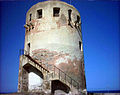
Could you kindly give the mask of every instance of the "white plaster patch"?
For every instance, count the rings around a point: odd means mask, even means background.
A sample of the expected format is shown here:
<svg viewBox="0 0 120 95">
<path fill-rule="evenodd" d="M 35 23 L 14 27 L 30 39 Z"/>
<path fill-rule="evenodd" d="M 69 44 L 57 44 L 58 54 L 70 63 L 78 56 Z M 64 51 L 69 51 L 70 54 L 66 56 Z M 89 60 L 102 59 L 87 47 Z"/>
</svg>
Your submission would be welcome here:
<svg viewBox="0 0 120 95">
<path fill-rule="evenodd" d="M 29 90 L 37 89 L 42 85 L 43 81 L 43 79 L 41 77 L 36 74 L 32 72 L 30 73 L 29 74 Z"/>
<path fill-rule="evenodd" d="M 77 64 L 73 63 L 74 66 L 77 66 L 75 65 Z"/>
<path fill-rule="evenodd" d="M 68 63 L 68 60 L 66 60 L 70 57 L 68 56 L 63 57 L 65 58 L 60 58 L 57 60 L 56 61 L 56 65 L 59 65 L 61 63 Z"/>
</svg>

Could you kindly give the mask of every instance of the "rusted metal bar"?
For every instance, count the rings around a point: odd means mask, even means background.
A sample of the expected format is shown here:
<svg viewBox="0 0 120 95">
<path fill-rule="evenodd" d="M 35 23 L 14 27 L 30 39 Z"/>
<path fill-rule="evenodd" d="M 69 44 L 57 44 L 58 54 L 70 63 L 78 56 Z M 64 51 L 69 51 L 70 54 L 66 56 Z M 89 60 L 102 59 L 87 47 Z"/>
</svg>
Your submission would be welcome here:
<svg viewBox="0 0 120 95">
<path fill-rule="evenodd" d="M 59 67 L 53 66 L 59 70 L 59 80 L 60 78 L 60 72 L 64 73 L 65 77 L 65 83 L 67 81 L 66 78 L 66 77 L 70 78 L 71 82 L 70 83 L 72 88 L 73 84 L 72 83 L 73 81 L 77 84 L 78 88 L 79 88 L 78 84 L 79 86 L 79 83 L 73 79 L 64 72 L 58 68 Z"/>
</svg>

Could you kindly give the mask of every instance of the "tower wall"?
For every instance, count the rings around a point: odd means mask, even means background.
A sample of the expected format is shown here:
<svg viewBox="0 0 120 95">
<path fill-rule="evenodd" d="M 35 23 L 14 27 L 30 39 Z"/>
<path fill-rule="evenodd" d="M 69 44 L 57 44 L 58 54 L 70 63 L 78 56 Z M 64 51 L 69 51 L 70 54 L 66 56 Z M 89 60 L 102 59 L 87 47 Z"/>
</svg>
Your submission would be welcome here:
<svg viewBox="0 0 120 95">
<path fill-rule="evenodd" d="M 27 13 L 26 18 L 26 23 L 25 42 L 24 49 L 28 51 L 34 60 L 35 60 L 41 63 L 49 66 L 49 65 L 53 64 L 59 68 L 75 80 L 80 83 L 80 87 L 81 89 L 85 89 L 86 87 L 85 82 L 84 63 L 83 52 L 82 43 L 81 26 L 81 21 L 79 12 L 72 6 L 66 3 L 59 1 L 45 1 L 47 2 L 42 2 L 38 3 L 30 8 Z M 56 10 L 53 9 L 56 8 Z M 42 13 L 41 11 L 42 9 Z"/>
</svg>

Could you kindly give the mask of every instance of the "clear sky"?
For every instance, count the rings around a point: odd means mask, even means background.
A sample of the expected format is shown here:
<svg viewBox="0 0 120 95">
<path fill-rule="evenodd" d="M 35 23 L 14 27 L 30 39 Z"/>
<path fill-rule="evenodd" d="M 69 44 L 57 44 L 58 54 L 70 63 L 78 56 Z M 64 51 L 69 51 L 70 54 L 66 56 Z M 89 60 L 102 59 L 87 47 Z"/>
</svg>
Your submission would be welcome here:
<svg viewBox="0 0 120 95">
<path fill-rule="evenodd" d="M 83 1 L 79 0 L 71 0 L 71 4 L 75 7 L 77 8 L 81 15 L 82 23 L 83 48 L 84 49 L 85 69 L 87 88 L 88 91 L 112 90 L 120 90 L 120 13 L 119 15 L 120 9 L 120 2 L 116 2 L 108 1 L 110 2 L 101 1 L 103 2 L 90 0 L 89 3 L 87 0 Z M 5 92 L 3 93 L 12 92 L 16 92 L 17 90 L 18 79 L 19 61 L 19 49 L 25 48 L 24 47 L 24 41 L 25 31 L 24 27 L 26 15 L 27 10 L 33 5 L 37 3 L 42 0 L 37 0 L 15 1 L 11 0 L 13 1 L 0 1 L 0 92 Z M 65 0 L 65 2 L 70 3 L 70 1 L 69 0 Z"/>
</svg>

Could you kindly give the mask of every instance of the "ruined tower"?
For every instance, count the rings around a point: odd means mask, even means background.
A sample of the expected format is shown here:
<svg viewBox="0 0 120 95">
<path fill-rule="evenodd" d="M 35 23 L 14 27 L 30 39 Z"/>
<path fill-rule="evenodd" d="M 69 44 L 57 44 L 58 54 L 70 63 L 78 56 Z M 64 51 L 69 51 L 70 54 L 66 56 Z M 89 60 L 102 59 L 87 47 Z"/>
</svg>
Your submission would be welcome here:
<svg viewBox="0 0 120 95">
<path fill-rule="evenodd" d="M 82 42 L 81 23 L 81 18 L 79 13 L 73 6 L 61 1 L 46 1 L 44 2 L 40 2 L 30 8 L 27 13 L 26 18 L 26 24 L 24 25 L 25 29 L 25 39 L 24 50 L 20 50 L 20 57 L 19 72 L 18 87 L 18 91 L 21 92 L 31 91 L 35 92 L 46 91 L 53 93 L 57 90 L 62 90 L 67 93 L 72 92 L 73 92 L 77 93 L 86 89 L 86 85 L 84 67 L 83 46 Z"/>
</svg>

